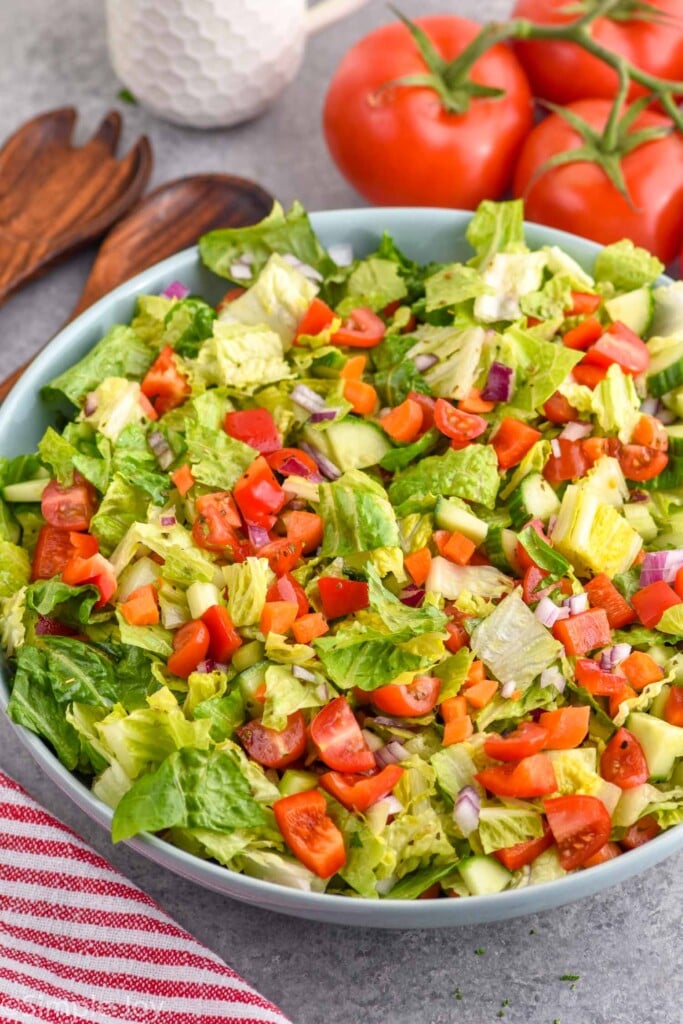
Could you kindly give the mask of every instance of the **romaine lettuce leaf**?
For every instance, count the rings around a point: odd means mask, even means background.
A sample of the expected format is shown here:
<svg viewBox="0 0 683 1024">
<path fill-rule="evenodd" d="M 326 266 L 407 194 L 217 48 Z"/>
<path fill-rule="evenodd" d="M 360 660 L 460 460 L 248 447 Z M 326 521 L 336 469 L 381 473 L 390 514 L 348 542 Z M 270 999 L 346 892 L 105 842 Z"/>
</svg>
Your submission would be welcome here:
<svg viewBox="0 0 683 1024">
<path fill-rule="evenodd" d="M 562 646 L 538 620 L 524 602 L 519 591 L 515 590 L 501 601 L 491 615 L 477 625 L 471 635 L 471 646 L 477 657 L 482 660 L 494 677 L 502 682 L 513 680 L 517 688 L 526 689 L 542 671 L 556 661 L 562 651 Z"/>
<path fill-rule="evenodd" d="M 93 392 L 94 411 L 88 415 L 82 414 L 85 423 L 89 423 L 106 438 L 115 444 L 123 431 L 131 425 L 139 426 L 148 420 L 141 404 L 142 393 L 139 383 L 119 376 L 112 376 L 104 379 Z"/>
<path fill-rule="evenodd" d="M 15 723 L 23 726 L 44 739 L 50 744 L 64 766 L 72 771 L 77 767 L 80 753 L 80 742 L 78 733 L 66 719 L 64 713 L 53 692 L 47 662 L 42 652 L 30 645 L 24 645 L 17 650 L 17 666 L 7 710 L 9 716 Z"/>
<path fill-rule="evenodd" d="M 543 274 L 547 261 L 547 255 L 541 251 L 528 253 L 510 252 L 495 254 L 492 259 L 482 271 L 482 280 L 487 287 L 486 292 L 477 298 L 474 305 L 474 314 L 477 320 L 487 323 L 518 320 L 522 315 L 521 301 L 524 296 L 539 293 L 543 279 Z"/>
<path fill-rule="evenodd" d="M 187 426 L 186 438 L 188 449 L 188 457 L 191 464 L 194 478 L 209 487 L 224 491 L 231 490 L 239 478 L 259 454 L 255 449 L 244 443 L 231 437 L 223 430 L 216 430 L 190 420 Z"/>
<path fill-rule="evenodd" d="M 115 324 L 82 360 L 44 386 L 41 393 L 48 400 L 65 396 L 74 406 L 79 406 L 87 394 L 93 391 L 107 378 L 123 377 L 133 379 L 142 379 L 155 357 L 155 352 L 129 327 Z"/>
<path fill-rule="evenodd" d="M 250 394 L 268 384 L 291 378 L 294 374 L 284 358 L 283 343 L 279 335 L 267 325 L 250 326 L 245 324 L 216 321 L 213 336 L 204 342 L 196 360 L 190 366 L 191 374 L 204 388 L 213 385 L 233 387 Z"/>
<path fill-rule="evenodd" d="M 371 256 L 357 263 L 345 282 L 345 296 L 335 304 L 340 317 L 346 316 L 355 308 L 362 306 L 378 311 L 407 295 L 407 287 L 401 275 L 399 266 L 393 261 Z"/>
<path fill-rule="evenodd" d="M 413 360 L 420 355 L 437 356 L 437 361 L 421 374 L 434 395 L 447 398 L 463 399 L 470 391 L 480 371 L 480 361 L 486 336 L 484 329 L 479 325 L 455 326 L 434 326 L 426 324 L 417 328 L 411 336 L 418 341 L 407 352 L 408 359 Z"/>
<path fill-rule="evenodd" d="M 218 743 L 233 736 L 235 729 L 245 722 L 246 716 L 243 698 L 240 689 L 236 687 L 225 695 L 211 697 L 202 701 L 194 709 L 193 715 L 196 720 L 208 719 L 211 723 L 210 734 L 213 741 Z"/>
<path fill-rule="evenodd" d="M 279 255 L 273 253 L 255 281 L 247 291 L 229 303 L 219 314 L 219 323 L 237 323 L 254 327 L 267 327 L 278 335 L 286 350 L 292 343 L 298 325 L 319 289 L 307 277 Z"/>
<path fill-rule="evenodd" d="M 515 370 L 516 388 L 514 396 L 514 407 L 525 412 L 536 412 L 559 387 L 573 368 L 581 359 L 583 354 L 558 343 L 545 341 L 535 336 L 529 331 L 514 325 L 508 328 L 500 339 L 498 355 L 499 361 Z"/>
<path fill-rule="evenodd" d="M 370 551 L 378 548 L 399 547 L 398 528 L 394 512 L 382 486 L 362 471 L 352 469 L 333 482 L 319 484 L 319 512 L 324 522 L 324 536 L 320 553 L 322 557 L 335 557 Z"/>
<path fill-rule="evenodd" d="M 250 556 L 244 562 L 223 566 L 223 573 L 228 590 L 228 608 L 232 621 L 236 627 L 249 626 L 258 624 L 266 599 L 267 590 L 275 578 L 269 566 L 267 559 Z"/>
<path fill-rule="evenodd" d="M 321 690 L 317 683 L 299 680 L 292 674 L 291 669 L 283 665 L 271 665 L 266 669 L 265 676 L 266 695 L 262 719 L 264 726 L 279 731 L 286 729 L 288 716 L 301 709 L 321 707 L 328 700 L 323 694 L 321 698 Z"/>
<path fill-rule="evenodd" d="M 424 283 L 425 289 L 426 308 L 428 312 L 445 307 L 450 307 L 488 293 L 492 290 L 484 281 L 478 271 L 473 268 L 458 263 L 454 263 L 445 266 L 426 278 Z"/>
<path fill-rule="evenodd" d="M 29 582 L 31 571 L 31 564 L 28 553 L 24 548 L 5 540 L 0 540 L 0 598 L 11 596 Z"/>
<path fill-rule="evenodd" d="M 610 282 L 618 292 L 628 292 L 655 281 L 664 270 L 664 264 L 645 249 L 638 247 L 629 239 L 622 240 L 602 248 L 595 260 L 594 273 L 598 282 Z"/>
<path fill-rule="evenodd" d="M 476 252 L 476 257 L 470 261 L 474 266 L 485 267 L 498 252 L 519 252 L 524 250 L 523 211 L 523 201 L 519 199 L 510 201 L 498 202 L 487 200 L 480 203 L 468 226 L 466 234 L 467 240 Z"/>
<path fill-rule="evenodd" d="M 117 473 L 113 477 L 90 524 L 90 531 L 98 540 L 102 553 L 106 556 L 110 555 L 135 523 L 143 521 L 147 518 L 147 511 L 150 500 L 149 495 L 137 487 L 132 481 Z"/>
<path fill-rule="evenodd" d="M 393 505 L 399 505 L 417 494 L 428 494 L 458 497 L 481 504 L 488 508 L 494 507 L 500 481 L 497 459 L 493 448 L 488 445 L 472 444 L 458 451 L 450 449 L 440 456 L 429 456 L 417 464 L 408 468 L 396 476 L 389 488 L 389 497 Z"/>
<path fill-rule="evenodd" d="M 485 855 L 497 850 L 543 836 L 543 822 L 540 814 L 529 810 L 501 807 L 482 807 L 480 812 L 478 834 Z"/>
</svg>

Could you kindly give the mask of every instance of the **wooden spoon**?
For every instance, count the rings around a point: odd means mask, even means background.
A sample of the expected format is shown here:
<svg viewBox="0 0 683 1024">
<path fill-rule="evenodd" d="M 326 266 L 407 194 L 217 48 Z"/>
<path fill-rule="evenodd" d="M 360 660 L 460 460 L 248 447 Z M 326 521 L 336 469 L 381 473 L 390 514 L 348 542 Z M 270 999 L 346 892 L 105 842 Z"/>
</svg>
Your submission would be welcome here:
<svg viewBox="0 0 683 1024">
<path fill-rule="evenodd" d="M 257 222 L 270 212 L 274 199 L 261 187 L 246 179 L 220 174 L 202 174 L 179 179 L 164 184 L 140 201 L 134 209 L 110 231 L 101 246 L 85 285 L 68 322 L 108 292 L 153 264 L 195 243 L 202 234 L 215 228 L 246 226 Z M 34 356 L 0 383 L 0 402 L 4 399 L 34 358 Z"/>
<path fill-rule="evenodd" d="M 59 259 L 98 238 L 128 211 L 143 193 L 152 169 L 151 147 L 146 137 L 141 137 L 122 160 L 115 156 L 121 128 L 121 116 L 115 110 L 108 113 L 91 139 L 83 147 L 74 147 L 71 142 L 77 115 L 74 108 L 61 108 L 41 115 L 24 124 L 6 142 L 0 151 L 0 305 L 15 290 Z"/>
</svg>

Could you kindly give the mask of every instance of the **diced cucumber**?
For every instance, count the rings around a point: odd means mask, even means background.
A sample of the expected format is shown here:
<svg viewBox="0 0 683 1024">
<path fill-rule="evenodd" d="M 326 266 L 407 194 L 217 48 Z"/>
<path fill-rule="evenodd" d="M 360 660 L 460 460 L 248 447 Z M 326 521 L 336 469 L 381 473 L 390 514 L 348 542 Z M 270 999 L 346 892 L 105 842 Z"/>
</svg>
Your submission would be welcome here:
<svg viewBox="0 0 683 1024">
<path fill-rule="evenodd" d="M 654 290 L 653 295 L 655 305 L 653 321 L 651 325 L 651 334 L 666 337 L 678 336 L 683 338 L 683 281 L 677 281 L 667 285 L 660 286 Z"/>
<path fill-rule="evenodd" d="M 232 665 L 238 673 L 242 672 L 258 662 L 263 660 L 265 648 L 264 644 L 260 640 L 255 640 L 241 646 L 232 656 Z"/>
<path fill-rule="evenodd" d="M 671 688 L 671 685 L 664 685 L 654 699 L 652 704 L 649 710 L 649 714 L 657 718 L 662 719 L 664 718 L 664 711 Z"/>
<path fill-rule="evenodd" d="M 303 434 L 306 441 L 322 449 L 335 464 L 344 472 L 354 469 L 361 469 L 376 465 L 392 446 L 381 428 L 370 422 L 348 417 L 338 423 L 333 423 L 324 431 L 316 431 L 309 427 L 305 428 Z"/>
<path fill-rule="evenodd" d="M 314 773 L 301 770 L 287 769 L 284 773 L 279 783 L 279 789 L 282 796 L 287 796 L 313 789 L 318 785 L 319 778 Z"/>
<path fill-rule="evenodd" d="M 194 581 L 188 588 L 186 592 L 186 596 L 190 613 L 193 619 L 200 619 L 205 612 L 210 608 L 220 603 L 220 590 L 212 583 L 208 582 Z"/>
<path fill-rule="evenodd" d="M 638 712 L 632 712 L 627 719 L 626 727 L 638 740 L 644 752 L 652 781 L 662 781 L 669 778 L 673 770 L 676 759 L 683 756 L 683 728 L 672 725 L 649 714 Z"/>
<path fill-rule="evenodd" d="M 17 502 L 40 502 L 42 498 L 43 493 L 50 481 L 49 478 L 41 478 L 8 485 L 3 488 L 2 495 L 5 501 L 12 503 Z"/>
<path fill-rule="evenodd" d="M 628 827 L 635 823 L 643 814 L 649 804 L 661 798 L 661 793 L 648 783 L 644 783 L 629 789 L 623 789 L 616 808 L 612 816 L 612 822 L 615 827 Z"/>
<path fill-rule="evenodd" d="M 434 512 L 436 524 L 441 529 L 460 532 L 478 546 L 486 539 L 489 528 L 487 524 L 472 513 L 458 505 L 456 501 L 439 496 Z"/>
<path fill-rule="evenodd" d="M 509 504 L 509 512 L 514 526 L 519 530 L 532 518 L 537 518 L 545 523 L 560 510 L 560 502 L 555 492 L 551 486 L 539 472 L 533 472 L 523 479 L 510 497 Z"/>
<path fill-rule="evenodd" d="M 510 529 L 494 526 L 489 528 L 486 541 L 486 553 L 491 563 L 502 572 L 518 574 L 520 567 L 517 555 L 517 534 Z"/>
<path fill-rule="evenodd" d="M 265 672 L 269 665 L 269 661 L 260 661 L 253 664 L 241 672 L 234 680 L 239 686 L 248 712 L 252 715 L 261 716 L 263 709 L 263 701 L 257 699 L 257 695 L 265 685 Z"/>
<path fill-rule="evenodd" d="M 683 384 L 683 341 L 678 339 L 665 339 L 670 343 L 662 346 L 663 339 L 656 338 L 652 340 L 657 344 L 647 343 L 650 351 L 650 362 L 646 377 L 646 386 L 649 394 L 658 398 Z"/>
<path fill-rule="evenodd" d="M 608 300 L 604 304 L 606 310 L 612 321 L 620 321 L 641 337 L 645 335 L 652 324 L 655 306 L 655 300 L 650 286 L 645 286 Z"/>
<path fill-rule="evenodd" d="M 658 535 L 658 528 L 648 509 L 646 504 L 640 503 L 634 504 L 625 504 L 623 507 L 623 512 L 629 525 L 639 533 L 645 543 L 652 541 Z"/>
<path fill-rule="evenodd" d="M 459 862 L 458 869 L 471 895 L 481 895 L 498 893 L 507 887 L 512 877 L 511 873 L 494 857 L 482 855 L 476 855 Z"/>
<path fill-rule="evenodd" d="M 679 455 L 683 455 L 683 423 L 676 423 L 666 427 L 666 432 L 668 436 L 669 444 L 669 450 L 674 454 Z"/>
</svg>

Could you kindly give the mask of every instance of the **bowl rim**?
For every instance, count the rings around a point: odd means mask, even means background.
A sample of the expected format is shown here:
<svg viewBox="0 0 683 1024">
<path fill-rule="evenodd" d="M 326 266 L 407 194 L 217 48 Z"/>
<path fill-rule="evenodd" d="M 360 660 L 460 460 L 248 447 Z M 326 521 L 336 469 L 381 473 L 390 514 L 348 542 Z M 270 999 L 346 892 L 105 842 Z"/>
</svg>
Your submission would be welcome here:
<svg viewBox="0 0 683 1024">
<path fill-rule="evenodd" d="M 683 824 L 661 833 L 648 843 L 606 863 L 553 880 L 497 893 L 456 899 L 416 900 L 368 899 L 299 890 L 239 873 L 214 861 L 204 860 L 147 832 L 124 842 L 132 849 L 186 879 L 236 899 L 285 914 L 338 924 L 383 928 L 439 928 L 501 920 L 554 908 L 596 893 L 640 873 L 683 848 Z M 47 374 L 56 353 L 77 349 L 79 341 L 116 307 L 120 300 L 128 301 L 150 289 L 158 290 L 165 278 L 172 280 L 200 260 L 198 246 L 192 246 L 150 267 L 113 290 L 57 333 L 18 381 L 0 408 L 0 442 L 5 439 L 19 405 L 39 401 L 39 388 L 53 373 Z M 383 207 L 311 212 L 310 219 L 317 233 L 334 235 L 341 230 L 379 230 L 386 219 L 389 232 L 418 223 L 423 227 L 452 225 L 456 231 L 470 222 L 472 211 L 435 208 Z M 9 720 L 19 740 L 62 792 L 93 820 L 110 831 L 113 812 L 76 776 L 67 770 L 41 738 Z M 603 246 L 563 231 L 525 221 L 525 232 L 534 244 L 558 244 L 584 258 L 596 255 Z M 0 664 L 0 709 L 5 715 L 9 696 L 7 664 Z"/>
</svg>

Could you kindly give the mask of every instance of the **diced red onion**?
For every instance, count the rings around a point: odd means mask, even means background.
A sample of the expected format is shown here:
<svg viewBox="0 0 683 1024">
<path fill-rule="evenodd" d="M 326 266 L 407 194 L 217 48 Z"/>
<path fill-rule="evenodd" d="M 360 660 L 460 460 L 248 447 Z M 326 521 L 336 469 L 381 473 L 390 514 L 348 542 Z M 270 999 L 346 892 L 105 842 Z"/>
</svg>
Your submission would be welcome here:
<svg viewBox="0 0 683 1024">
<path fill-rule="evenodd" d="M 658 418 L 661 423 L 666 426 L 672 424 L 676 419 L 676 413 L 673 411 L 664 407 L 658 412 Z"/>
<path fill-rule="evenodd" d="M 600 668 L 606 671 L 612 671 L 623 661 L 630 655 L 632 648 L 630 644 L 626 643 L 621 643 L 608 648 L 601 652 L 600 661 Z"/>
<path fill-rule="evenodd" d="M 303 384 L 297 384 L 292 390 L 290 397 L 295 403 L 308 412 L 317 412 L 322 411 L 325 407 L 325 401 L 319 394 L 309 387 Z"/>
<path fill-rule="evenodd" d="M 167 469 L 173 461 L 174 457 L 170 446 L 164 435 L 159 431 L 154 431 L 148 435 L 148 443 L 161 469 Z"/>
<path fill-rule="evenodd" d="M 322 274 L 310 265 L 305 263 L 291 253 L 284 253 L 282 258 L 306 277 L 312 280 L 322 281 Z"/>
<path fill-rule="evenodd" d="M 84 412 L 86 416 L 90 416 L 94 414 L 98 407 L 98 400 L 97 396 L 93 391 L 86 396 L 84 407 Z"/>
<path fill-rule="evenodd" d="M 551 448 L 552 453 L 555 458 L 561 458 L 562 453 L 558 438 L 554 438 L 550 440 Z"/>
<path fill-rule="evenodd" d="M 323 679 L 318 685 L 315 692 L 318 699 L 323 703 L 328 703 L 330 696 L 330 692 L 329 688 Z"/>
<path fill-rule="evenodd" d="M 572 595 L 564 599 L 563 606 L 568 608 L 570 616 L 577 615 L 586 611 L 589 609 L 589 600 L 587 592 L 583 592 L 578 594 Z"/>
<path fill-rule="evenodd" d="M 643 414 L 656 416 L 660 406 L 659 398 L 648 397 L 641 402 L 640 412 Z"/>
<path fill-rule="evenodd" d="M 198 664 L 195 671 L 204 674 L 212 672 L 216 666 L 215 660 L 208 658 Z"/>
<path fill-rule="evenodd" d="M 384 805 L 387 813 L 387 817 L 400 813 L 404 808 L 400 801 L 392 794 L 390 794 L 384 798 Z"/>
<path fill-rule="evenodd" d="M 551 515 L 548 521 L 548 535 L 551 535 L 553 532 L 557 523 L 557 519 L 558 519 L 557 515 Z"/>
<path fill-rule="evenodd" d="M 535 616 L 542 624 L 548 628 L 552 628 L 557 621 L 568 618 L 570 613 L 568 607 L 558 607 L 549 597 L 544 596 L 539 602 L 534 612 Z"/>
<path fill-rule="evenodd" d="M 409 721 L 385 716 L 377 716 L 372 720 L 378 725 L 388 727 L 394 727 L 407 730 L 414 730 L 419 727 L 412 725 Z"/>
<path fill-rule="evenodd" d="M 183 300 L 190 294 L 190 289 L 181 282 L 176 280 L 172 282 L 165 288 L 161 294 L 164 298 Z"/>
<path fill-rule="evenodd" d="M 670 583 L 674 581 L 678 571 L 683 565 L 683 549 L 675 549 L 665 551 L 647 552 L 641 566 L 640 586 L 644 587 L 654 582 L 663 581 Z"/>
<path fill-rule="evenodd" d="M 374 752 L 375 760 L 378 767 L 382 768 L 390 764 L 398 763 L 408 758 L 410 755 L 404 746 L 397 740 L 392 740 L 384 746 Z"/>
<path fill-rule="evenodd" d="M 286 459 L 281 465 L 278 471 L 284 476 L 295 475 L 305 478 L 310 478 L 315 475 L 311 469 L 300 460 L 293 456 Z"/>
<path fill-rule="evenodd" d="M 310 423 L 315 423 L 334 420 L 337 415 L 337 410 L 331 409 L 323 409 L 323 410 L 312 412 L 310 419 Z"/>
<path fill-rule="evenodd" d="M 468 836 L 478 828 L 481 805 L 480 795 L 470 786 L 465 786 L 458 795 L 453 811 L 453 819 L 464 836 Z"/>
<path fill-rule="evenodd" d="M 263 527 L 256 525 L 247 524 L 248 536 L 250 542 L 255 549 L 258 550 L 270 542 L 270 537 L 268 531 Z"/>
<path fill-rule="evenodd" d="M 494 360 L 491 365 L 486 383 L 481 393 L 482 399 L 495 402 L 508 402 L 512 396 L 514 388 L 514 381 L 515 373 L 514 369 Z"/>
<path fill-rule="evenodd" d="M 176 525 L 176 519 L 175 515 L 165 515 L 160 517 L 160 525 L 164 527 L 172 527 Z"/>
<path fill-rule="evenodd" d="M 436 355 L 428 353 L 421 353 L 414 357 L 413 361 L 418 371 L 422 373 L 438 362 L 438 358 Z"/>
<path fill-rule="evenodd" d="M 404 588 L 399 596 L 400 601 L 404 604 L 410 607 L 420 607 L 424 599 L 426 590 L 414 584 L 410 584 Z"/>
<path fill-rule="evenodd" d="M 501 691 L 501 696 L 505 699 L 509 699 L 512 695 L 516 688 L 516 684 L 514 680 L 508 680 L 502 684 Z"/>
<path fill-rule="evenodd" d="M 572 421 L 566 424 L 559 437 L 568 441 L 577 441 L 585 438 L 591 434 L 593 429 L 593 424 L 575 421 Z"/>
<path fill-rule="evenodd" d="M 232 280 L 249 280 L 252 276 L 252 272 L 251 268 L 241 261 L 239 261 L 231 264 L 229 268 L 229 275 Z"/>
<path fill-rule="evenodd" d="M 302 680 L 315 682 L 317 680 L 315 674 L 303 667 L 298 665 L 293 665 L 291 671 L 294 676 Z"/>
<path fill-rule="evenodd" d="M 353 261 L 353 249 L 351 245 L 347 243 L 340 243 L 329 246 L 328 254 L 337 266 L 349 266 Z"/>
<path fill-rule="evenodd" d="M 649 500 L 649 495 L 647 492 L 640 490 L 632 490 L 629 495 L 629 499 L 630 503 L 638 503 L 645 502 Z"/>
<path fill-rule="evenodd" d="M 334 480 L 338 479 L 342 474 L 340 469 L 325 455 L 316 447 L 305 442 L 300 442 L 299 447 L 313 458 L 322 473 L 327 479 Z"/>
<path fill-rule="evenodd" d="M 560 694 L 564 691 L 567 681 L 557 666 L 552 666 L 542 671 L 540 678 L 541 687 L 554 687 Z"/>
</svg>

